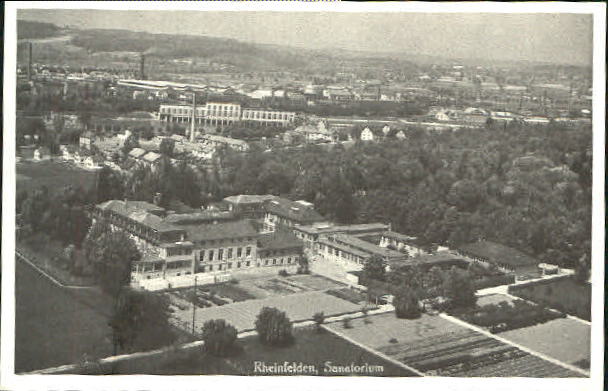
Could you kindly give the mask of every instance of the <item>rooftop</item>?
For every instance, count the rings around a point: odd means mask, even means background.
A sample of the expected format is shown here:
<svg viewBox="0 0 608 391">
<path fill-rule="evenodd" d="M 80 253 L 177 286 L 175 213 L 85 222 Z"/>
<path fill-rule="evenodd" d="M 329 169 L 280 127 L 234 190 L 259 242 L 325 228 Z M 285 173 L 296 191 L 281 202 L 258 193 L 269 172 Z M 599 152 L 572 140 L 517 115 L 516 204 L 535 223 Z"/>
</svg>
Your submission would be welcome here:
<svg viewBox="0 0 608 391">
<path fill-rule="evenodd" d="M 341 232 L 350 233 L 358 233 L 362 231 L 372 231 L 377 230 L 379 231 L 388 230 L 389 226 L 387 224 L 377 223 L 370 223 L 366 224 L 339 225 L 333 226 L 314 226 L 309 225 L 299 226 L 294 229 L 310 234 L 333 233 Z"/>
<path fill-rule="evenodd" d="M 187 239 L 194 242 L 223 239 L 235 238 L 256 237 L 257 235 L 257 231 L 249 220 L 240 220 L 238 221 L 225 222 L 214 224 L 208 224 L 204 225 L 196 224 L 179 225 L 187 232 Z"/>
<path fill-rule="evenodd" d="M 207 210 L 199 212 L 191 213 L 172 214 L 166 217 L 165 220 L 170 223 L 178 225 L 185 224 L 194 224 L 200 222 L 219 220 L 233 220 L 235 217 L 233 213 L 231 212 L 216 210 Z"/>
<path fill-rule="evenodd" d="M 276 250 L 292 248 L 303 247 L 303 243 L 298 239 L 293 234 L 285 232 L 273 232 L 258 236 L 258 246 L 262 249 Z"/>
<path fill-rule="evenodd" d="M 224 201 L 235 204 L 249 204 L 262 203 L 268 200 L 274 199 L 276 197 L 273 195 L 233 195 L 235 196 L 224 197 Z"/>
<path fill-rule="evenodd" d="M 275 197 L 267 202 L 266 200 L 265 207 L 267 212 L 283 217 L 301 224 L 316 222 L 325 220 L 326 219 L 322 216 L 311 207 L 298 202 L 279 197 Z"/>
<path fill-rule="evenodd" d="M 350 235 L 342 234 L 337 234 L 333 240 L 352 248 L 355 248 L 364 252 L 370 255 L 379 255 L 383 257 L 394 258 L 404 258 L 405 254 L 401 253 L 401 252 L 381 247 L 356 237 Z"/>
<path fill-rule="evenodd" d="M 387 231 L 382 234 L 383 237 L 388 237 L 386 238 L 394 239 L 398 241 L 410 243 L 416 241 L 417 238 L 415 237 L 408 236 L 397 232 L 391 231 Z"/>
<path fill-rule="evenodd" d="M 540 262 L 538 260 L 520 251 L 501 244 L 489 241 L 480 241 L 459 247 L 458 251 L 465 255 L 481 258 L 487 260 L 488 262 L 508 265 L 513 266 L 527 266 L 536 265 Z"/>
<path fill-rule="evenodd" d="M 155 205 L 142 201 L 130 201 L 111 200 L 97 206 L 103 210 L 109 210 L 138 222 L 158 232 L 165 232 L 180 231 L 180 228 L 172 224 L 167 222 L 156 214 L 162 214 L 165 210 Z"/>
<path fill-rule="evenodd" d="M 145 149 L 139 148 L 134 148 L 129 152 L 129 156 L 136 158 L 139 158 L 143 156 L 147 152 Z"/>
</svg>

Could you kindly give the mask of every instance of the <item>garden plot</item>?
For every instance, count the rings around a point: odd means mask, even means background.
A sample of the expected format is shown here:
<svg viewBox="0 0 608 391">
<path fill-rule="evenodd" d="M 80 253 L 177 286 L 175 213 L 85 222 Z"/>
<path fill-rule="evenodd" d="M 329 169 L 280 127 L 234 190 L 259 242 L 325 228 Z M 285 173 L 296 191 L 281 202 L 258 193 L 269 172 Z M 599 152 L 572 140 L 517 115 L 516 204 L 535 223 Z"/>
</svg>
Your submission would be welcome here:
<svg viewBox="0 0 608 391">
<path fill-rule="evenodd" d="M 297 275 L 292 275 L 286 278 L 287 280 L 298 283 L 298 284 L 307 288 L 310 290 L 319 290 L 338 289 L 344 287 L 344 284 L 338 283 L 332 280 L 322 276 L 317 275 L 303 274 L 295 274 Z"/>
<path fill-rule="evenodd" d="M 423 315 L 419 319 L 411 320 L 397 319 L 393 313 L 368 317 L 367 323 L 364 318 L 351 321 L 351 328 L 344 328 L 344 324 L 334 323 L 326 326 L 350 338 L 431 376 L 485 377 L 575 377 L 582 375 L 527 353 L 515 347 L 499 341 L 440 317 Z"/>
<path fill-rule="evenodd" d="M 573 364 L 590 359 L 590 325 L 584 323 L 570 318 L 563 318 L 550 321 L 546 323 L 508 331 L 498 334 L 501 337 L 566 363 Z"/>
<path fill-rule="evenodd" d="M 213 319 L 224 319 L 240 331 L 254 329 L 256 316 L 264 306 L 274 307 L 286 312 L 289 318 L 293 321 L 310 320 L 315 312 L 324 312 L 326 317 L 334 315 L 359 311 L 361 307 L 357 305 L 322 292 L 305 292 L 284 296 L 276 296 L 263 299 L 251 300 L 220 306 L 197 309 L 195 316 L 195 330 L 200 330 L 205 321 Z M 182 326 L 192 321 L 192 310 L 173 313 L 177 319 L 177 324 Z"/>
</svg>

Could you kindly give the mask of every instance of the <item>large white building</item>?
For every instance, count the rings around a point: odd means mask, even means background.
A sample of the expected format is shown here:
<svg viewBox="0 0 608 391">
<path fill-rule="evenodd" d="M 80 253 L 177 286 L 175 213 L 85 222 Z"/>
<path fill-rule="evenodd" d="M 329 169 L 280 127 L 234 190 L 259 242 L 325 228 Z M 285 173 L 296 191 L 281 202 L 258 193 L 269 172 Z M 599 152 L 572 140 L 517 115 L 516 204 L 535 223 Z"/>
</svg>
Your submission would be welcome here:
<svg viewBox="0 0 608 391">
<path fill-rule="evenodd" d="M 228 125 L 238 122 L 247 122 L 270 126 L 275 125 L 282 126 L 286 126 L 295 120 L 295 112 L 289 112 L 266 109 L 250 108 L 242 108 L 239 103 L 230 103 L 208 102 L 203 105 L 195 107 L 195 125 L 205 125 L 218 126 Z M 192 120 L 192 106 L 180 104 L 161 104 L 159 111 L 159 119 L 163 121 L 179 123 L 190 124 Z"/>
</svg>

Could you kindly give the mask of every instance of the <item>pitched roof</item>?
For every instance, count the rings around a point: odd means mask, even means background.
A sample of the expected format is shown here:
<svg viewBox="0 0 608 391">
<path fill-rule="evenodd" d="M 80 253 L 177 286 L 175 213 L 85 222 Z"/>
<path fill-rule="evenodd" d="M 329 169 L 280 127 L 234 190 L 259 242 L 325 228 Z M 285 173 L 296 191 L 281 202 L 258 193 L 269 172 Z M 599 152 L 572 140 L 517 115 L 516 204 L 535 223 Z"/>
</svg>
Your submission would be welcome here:
<svg viewBox="0 0 608 391">
<path fill-rule="evenodd" d="M 240 220 L 213 224 L 208 224 L 202 225 L 198 224 L 186 225 L 179 225 L 187 232 L 187 239 L 191 241 L 196 242 L 211 240 L 235 238 L 253 237 L 257 237 L 257 232 L 249 220 Z"/>
<path fill-rule="evenodd" d="M 307 225 L 295 227 L 294 229 L 310 234 L 335 233 L 342 232 L 346 233 L 355 234 L 364 232 L 367 233 L 371 231 L 385 231 L 389 228 L 387 224 L 377 223 L 369 223 L 367 224 L 336 225 L 324 226 L 320 227 Z"/>
<path fill-rule="evenodd" d="M 265 208 L 267 212 L 277 215 L 296 222 L 302 224 L 310 223 L 324 220 L 326 219 L 322 216 L 311 207 L 298 202 L 279 197 L 275 197 L 271 200 L 265 202 Z"/>
<path fill-rule="evenodd" d="M 391 231 L 387 231 L 382 234 L 383 237 L 385 237 L 399 241 L 407 243 L 413 243 L 417 238 L 402 234 L 397 232 Z"/>
<path fill-rule="evenodd" d="M 284 232 L 272 232 L 274 233 L 269 233 L 258 236 L 258 246 L 260 250 L 274 250 L 303 247 L 303 242 L 299 240 L 296 236 L 290 233 Z"/>
<path fill-rule="evenodd" d="M 491 263 L 503 264 L 513 266 L 527 266 L 536 265 L 540 262 L 538 260 L 520 251 L 501 244 L 489 241 L 480 241 L 459 247 L 458 251 L 465 255 L 467 255 L 484 259 Z"/>
<path fill-rule="evenodd" d="M 151 163 L 158 161 L 161 157 L 162 155 L 159 154 L 155 152 L 147 152 L 143 157 L 143 159 Z"/>
<path fill-rule="evenodd" d="M 147 151 L 141 148 L 134 148 L 129 152 L 129 156 L 136 158 L 139 158 L 143 156 Z"/>
<path fill-rule="evenodd" d="M 110 200 L 96 206 L 100 209 L 112 211 L 142 224 L 159 232 L 163 232 L 180 231 L 180 228 L 170 223 L 165 221 L 156 214 L 162 214 L 165 210 L 162 208 L 144 201 L 132 201 Z"/>
<path fill-rule="evenodd" d="M 235 204 L 245 204 L 262 203 L 268 200 L 274 199 L 276 197 L 273 195 L 248 195 L 237 195 L 226 197 L 225 196 L 224 201 Z"/>
<path fill-rule="evenodd" d="M 185 224 L 193 224 L 201 222 L 211 221 L 218 220 L 233 220 L 235 217 L 232 212 L 216 210 L 207 210 L 193 213 L 173 214 L 166 217 L 165 220 L 170 223 L 178 225 Z"/>
</svg>

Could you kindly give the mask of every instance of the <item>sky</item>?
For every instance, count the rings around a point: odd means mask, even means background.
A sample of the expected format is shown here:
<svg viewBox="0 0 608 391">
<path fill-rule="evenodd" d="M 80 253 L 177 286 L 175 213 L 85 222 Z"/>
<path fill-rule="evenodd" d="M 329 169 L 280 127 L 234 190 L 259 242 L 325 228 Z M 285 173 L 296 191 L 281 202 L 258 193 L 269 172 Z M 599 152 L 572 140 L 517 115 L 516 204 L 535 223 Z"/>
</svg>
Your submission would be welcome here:
<svg viewBox="0 0 608 391">
<path fill-rule="evenodd" d="M 18 19 L 49 22 L 62 26 L 67 25 L 83 28 L 101 28 L 124 29 L 157 33 L 203 35 L 232 38 L 243 41 L 286 45 L 310 48 L 338 48 L 376 52 L 397 52 L 446 57 L 491 60 L 537 61 L 584 65 L 592 64 L 592 15 L 547 13 L 539 14 L 449 13 L 369 13 L 241 11 L 237 12 L 199 11 L 120 11 L 82 10 L 19 10 Z"/>
</svg>

